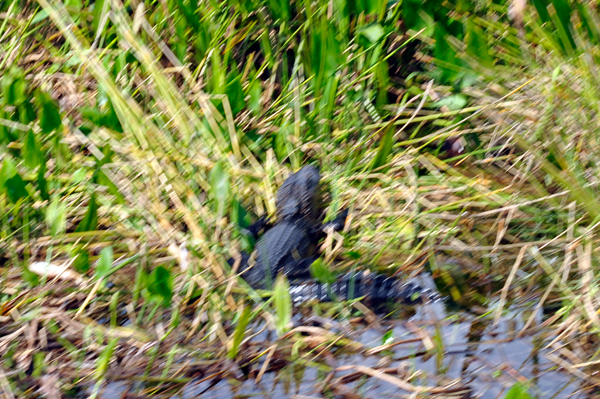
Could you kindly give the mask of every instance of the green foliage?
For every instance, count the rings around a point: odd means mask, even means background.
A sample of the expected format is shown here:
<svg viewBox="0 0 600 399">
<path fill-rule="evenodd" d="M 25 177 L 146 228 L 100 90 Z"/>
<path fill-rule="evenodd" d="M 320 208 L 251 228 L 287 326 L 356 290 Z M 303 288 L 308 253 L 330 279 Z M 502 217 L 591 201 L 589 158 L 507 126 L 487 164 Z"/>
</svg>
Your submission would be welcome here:
<svg viewBox="0 0 600 399">
<path fill-rule="evenodd" d="M 378 169 L 386 164 L 391 153 L 394 142 L 393 139 L 395 130 L 391 124 L 384 129 L 380 142 L 378 150 L 371 166 L 371 169 Z"/>
<path fill-rule="evenodd" d="M 393 343 L 395 339 L 393 330 L 388 330 L 382 337 L 381 345 L 388 345 Z"/>
<path fill-rule="evenodd" d="M 46 178 L 45 174 L 47 170 L 45 161 L 42 161 L 42 162 L 39 169 L 38 168 L 37 181 L 38 187 L 40 192 L 40 196 L 42 200 L 49 200 L 50 198 L 48 191 L 48 187 Z"/>
<path fill-rule="evenodd" d="M 40 90 L 36 90 L 35 94 L 35 98 L 39 111 L 39 120 L 41 131 L 47 134 L 61 127 L 62 123 L 58 107 L 48 94 L 43 92 Z"/>
<path fill-rule="evenodd" d="M 484 66 L 491 67 L 493 62 L 492 56 L 490 53 L 490 44 L 488 41 L 488 35 L 486 35 L 484 30 L 471 19 L 468 19 L 466 25 L 465 37 L 466 49 L 467 54 L 475 59 Z"/>
<path fill-rule="evenodd" d="M 96 200 L 96 196 L 94 192 L 90 197 L 88 207 L 83 219 L 81 221 L 75 231 L 78 232 L 92 231 L 97 228 L 98 218 L 97 212 L 98 210 L 98 206 Z"/>
<path fill-rule="evenodd" d="M 173 293 L 173 278 L 169 270 L 162 266 L 159 266 L 154 269 L 152 273 L 147 276 L 146 284 L 146 288 L 148 295 L 148 299 L 160 303 L 164 306 L 169 306 Z"/>
<path fill-rule="evenodd" d="M 330 269 L 321 258 L 316 259 L 310 266 L 310 270 L 312 277 L 321 283 L 326 284 L 330 284 L 335 282 L 337 277 Z"/>
<path fill-rule="evenodd" d="M 227 96 L 234 116 L 236 115 L 246 107 L 245 98 L 242 85 L 241 78 L 234 70 L 230 72 L 227 78 L 227 84 L 225 88 L 225 93 Z"/>
<path fill-rule="evenodd" d="M 90 264 L 89 255 L 88 251 L 84 248 L 78 245 L 71 253 L 71 257 L 75 259 L 73 263 L 73 269 L 80 273 L 86 273 L 90 268 Z"/>
<path fill-rule="evenodd" d="M 112 101 L 108 98 L 104 88 L 100 87 L 96 101 L 95 107 L 82 107 L 81 113 L 87 120 L 89 124 L 110 129 L 118 133 L 123 133 L 123 128 L 114 108 Z"/>
<path fill-rule="evenodd" d="M 55 196 L 46 210 L 46 224 L 52 236 L 57 236 L 65 232 L 66 226 L 66 208 L 64 203 L 60 201 L 59 197 Z"/>
<path fill-rule="evenodd" d="M 240 314 L 238 314 L 239 317 L 237 326 L 234 332 L 233 338 L 230 349 L 228 355 L 229 359 L 235 359 L 238 353 L 239 353 L 240 345 L 245 336 L 246 328 L 248 324 L 251 319 L 251 307 L 245 306 Z"/>
<path fill-rule="evenodd" d="M 244 208 L 239 200 L 233 197 L 232 202 L 230 217 L 231 221 L 235 224 L 240 228 L 246 228 L 250 226 L 251 222 L 250 216 Z"/>
<path fill-rule="evenodd" d="M 137 9 L 116 7 L 110 2 L 58 1 L 59 11 L 42 0 L 30 26 L 20 20 L 31 4 L 2 5 L 4 53 L 0 82 L 0 205 L 2 209 L 2 256 L 17 248 L 9 262 L 25 266 L 30 256 L 74 257 L 73 270 L 86 274 L 98 242 L 103 245 L 94 278 L 104 279 L 135 261 L 137 266 L 135 287 L 107 295 L 103 288 L 91 300 L 103 306 L 110 298 L 111 326 L 115 330 L 121 301 L 131 300 L 138 326 L 154 332 L 155 310 L 161 308 L 175 330 L 186 325 L 191 303 L 200 305 L 197 319 L 207 333 L 202 345 L 225 332 L 230 338 L 229 358 L 236 359 L 251 318 L 250 305 L 238 312 L 220 295 L 224 287 L 214 255 L 226 253 L 240 239 L 242 248 L 251 249 L 254 243 L 238 234 L 250 224 L 250 213 L 272 212 L 272 197 L 285 169 L 295 169 L 307 162 L 318 161 L 337 188 L 334 202 L 357 203 L 357 230 L 346 235 L 341 252 L 347 261 L 362 258 L 403 271 L 398 262 L 440 245 L 464 244 L 490 248 L 498 238 L 500 208 L 521 203 L 494 249 L 502 252 L 506 239 L 516 248 L 524 238 L 549 242 L 571 224 L 577 241 L 582 227 L 597 215 L 597 187 L 588 183 L 596 178 L 597 74 L 600 34 L 597 11 L 592 4 L 562 0 L 536 0 L 524 14 L 523 31 L 505 15 L 508 2 L 343 0 L 303 2 L 244 0 L 223 1 L 167 0 L 159 4 L 143 0 Z M 516 158 L 482 148 L 488 133 L 485 117 L 492 112 L 497 135 L 528 129 L 518 145 L 540 161 L 539 175 L 523 173 Z M 279 275 L 272 295 L 278 334 L 288 331 L 292 313 L 288 281 Z M 192 255 L 170 253 L 194 279 L 180 292 L 174 292 L 175 268 L 161 266 L 168 243 L 191 242 Z M 460 135 L 472 146 L 457 165 L 433 157 L 448 133 Z M 335 282 L 334 272 L 320 258 L 309 269 L 322 284 Z M 98 356 L 96 379 L 104 376 L 117 343 L 114 339 Z M 557 196 L 579 203 L 571 223 L 562 208 L 552 202 Z M 80 348 L 60 336 L 61 326 L 48 329 L 75 358 Z M 57 76 L 76 86 L 77 107 L 69 108 L 69 97 Z M 493 214 L 493 225 L 478 214 L 476 226 L 462 222 L 474 210 Z M 542 81 L 530 94 L 515 87 L 533 75 Z M 46 234 L 56 238 L 47 245 L 31 250 L 34 239 Z M 511 167 L 509 182 L 522 175 L 519 185 L 503 184 L 502 165 Z M 525 389 L 514 386 L 507 397 L 529 397 Z M 170 343 L 166 339 L 151 352 L 161 358 Z M 40 48 L 43 59 L 32 62 L 23 55 Z M 235 287 L 230 291 L 235 300 L 254 293 Z M 24 267 L 21 279 L 38 282 Z M 441 365 L 443 341 L 435 335 Z M 523 109 L 531 97 L 537 102 L 535 109 Z M 35 357 L 34 374 L 45 372 Z M 186 298 L 175 307 L 169 308 L 172 298 Z M 394 339 L 390 331 L 383 336 L 384 345 Z M 491 257 L 477 254 L 472 257 L 488 263 Z M 439 199 L 437 188 L 452 199 Z M 55 98 L 68 107 L 61 111 Z M 338 192 L 354 193 L 338 199 Z"/>
<path fill-rule="evenodd" d="M 21 106 L 28 100 L 27 85 L 25 80 L 24 71 L 20 68 L 16 66 L 12 66 L 2 77 L 0 85 L 2 89 L 2 102 L 7 105 L 11 105 L 17 107 Z"/>
<path fill-rule="evenodd" d="M 25 183 L 17 171 L 13 162 L 8 157 L 5 158 L 0 171 L 0 187 L 12 203 L 15 203 L 21 199 L 26 198 L 28 194 Z"/>
<path fill-rule="evenodd" d="M 38 352 L 33 355 L 32 361 L 33 359 L 33 369 L 32 376 L 36 378 L 37 378 L 41 377 L 43 372 L 47 369 L 47 366 L 45 360 L 45 354 L 42 352 Z"/>
<path fill-rule="evenodd" d="M 100 257 L 97 265 L 95 271 L 95 277 L 98 279 L 102 279 L 107 276 L 108 276 L 112 266 L 114 260 L 113 249 L 111 245 L 102 249 L 100 253 Z"/>
<path fill-rule="evenodd" d="M 507 393 L 505 397 L 505 399 L 531 399 L 531 395 L 528 392 L 527 388 L 522 383 L 518 382 L 516 382 Z"/>
<path fill-rule="evenodd" d="M 229 175 L 221 162 L 217 162 L 210 173 L 210 180 L 212 196 L 215 204 L 215 208 L 220 216 L 222 215 L 228 210 L 229 206 L 231 193 Z"/>
<path fill-rule="evenodd" d="M 108 369 L 109 364 L 114 352 L 115 348 L 119 341 L 119 338 L 112 338 L 108 343 L 101 353 L 96 362 L 95 376 L 96 380 L 102 379 L 105 375 Z"/>
<path fill-rule="evenodd" d="M 65 144 L 60 142 L 61 138 L 58 130 L 62 125 L 59 109 L 55 101 L 51 99 L 48 93 L 39 88 L 33 89 L 28 81 L 22 68 L 13 65 L 5 70 L 0 81 L 0 116 L 3 120 L 0 129 L 0 145 L 2 149 L 2 167 L 0 171 L 0 194 L 4 194 L 10 203 L 19 205 L 14 208 L 15 226 L 20 222 L 45 224 L 52 236 L 64 233 L 66 222 L 66 211 L 58 198 L 48 204 L 48 209 L 31 211 L 28 207 L 36 200 L 51 200 L 46 173 L 47 169 L 46 161 L 49 153 L 53 155 L 55 168 L 63 166 L 66 159 Z M 23 234 L 25 238 L 29 238 L 32 230 L 16 227 L 17 238 Z M 39 234 L 43 229 L 33 229 L 34 234 Z"/>
<path fill-rule="evenodd" d="M 114 153 L 109 145 L 105 145 L 102 149 L 102 156 L 96 159 L 96 167 L 92 178 L 92 182 L 102 185 L 108 188 L 109 193 L 116 197 L 116 203 L 124 203 L 124 197 L 122 194 L 112 181 L 107 177 L 105 172 L 102 169 L 103 166 L 111 163 L 113 158 Z"/>
<path fill-rule="evenodd" d="M 30 129 L 25 136 L 24 144 L 21 151 L 22 158 L 24 161 L 26 166 L 33 169 L 39 165 L 44 161 L 43 156 L 40 145 L 35 134 Z"/>
<path fill-rule="evenodd" d="M 278 335 L 282 335 L 289 330 L 292 317 L 292 306 L 291 297 L 289 289 L 289 284 L 285 276 L 279 273 L 276 280 L 273 292 L 273 299 L 276 313 L 275 316 L 275 323 Z"/>
<path fill-rule="evenodd" d="M 250 234 L 240 234 L 241 230 L 242 231 L 251 225 L 251 218 L 249 213 L 245 210 L 240 201 L 233 197 L 230 210 L 230 219 L 233 224 L 237 227 L 234 232 L 234 236 L 239 237 L 242 250 L 247 251 L 251 251 L 255 244 L 254 239 Z"/>
<path fill-rule="evenodd" d="M 454 94 L 443 99 L 435 103 L 434 105 L 440 107 L 445 106 L 449 108 L 447 109 L 454 110 L 458 110 L 463 108 L 467 105 L 468 101 L 467 97 L 461 94 Z"/>
</svg>

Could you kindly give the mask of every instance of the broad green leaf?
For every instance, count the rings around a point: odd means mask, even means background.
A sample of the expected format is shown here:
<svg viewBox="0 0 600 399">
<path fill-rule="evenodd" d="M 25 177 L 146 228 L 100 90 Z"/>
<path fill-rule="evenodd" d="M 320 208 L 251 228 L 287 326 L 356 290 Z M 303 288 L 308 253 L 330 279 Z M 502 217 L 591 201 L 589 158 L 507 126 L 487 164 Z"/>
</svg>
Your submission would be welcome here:
<svg viewBox="0 0 600 399">
<path fill-rule="evenodd" d="M 95 34 L 98 35 L 98 31 L 102 17 L 104 12 L 108 12 L 108 6 L 106 10 L 102 10 L 104 9 L 105 0 L 98 0 L 93 3 L 94 10 L 93 8 L 93 13 L 92 28 Z"/>
<path fill-rule="evenodd" d="M 403 22 L 407 28 L 418 31 L 424 28 L 426 29 L 423 34 L 428 37 L 433 36 L 435 29 L 435 19 L 429 11 L 424 9 L 424 2 L 420 0 L 403 0 L 401 4 L 403 16 Z"/>
<path fill-rule="evenodd" d="M 196 4 L 197 4 L 196 0 L 190 0 L 186 6 L 183 0 L 175 0 L 175 4 L 176 3 L 179 10 L 184 16 L 188 25 L 190 25 L 196 33 L 203 31 L 200 27 L 199 18 L 194 14 L 198 8 Z"/>
<path fill-rule="evenodd" d="M 26 184 L 19 174 L 15 174 L 14 176 L 10 178 L 5 181 L 5 186 L 6 192 L 8 196 L 12 203 L 17 203 L 20 199 L 27 198 L 29 194 L 26 189 Z"/>
<path fill-rule="evenodd" d="M 62 123 L 58 107 L 50 96 L 40 90 L 37 90 L 35 96 L 38 109 L 38 115 L 40 123 L 40 127 L 43 133 L 49 133 L 58 128 L 62 125 Z"/>
<path fill-rule="evenodd" d="M 232 198 L 232 204 L 230 212 L 230 217 L 231 221 L 241 228 L 247 228 L 250 224 L 250 216 L 244 208 L 241 203 L 237 198 Z"/>
<path fill-rule="evenodd" d="M 231 359 L 235 359 L 239 351 L 240 345 L 245 335 L 246 328 L 250 320 L 251 312 L 251 307 L 245 306 L 239 318 L 238 323 L 233 336 L 231 347 L 227 356 Z"/>
<path fill-rule="evenodd" d="M 526 387 L 521 383 L 517 381 L 511 388 L 507 393 L 505 397 L 505 399 L 531 399 L 531 397 L 528 392 Z"/>
<path fill-rule="evenodd" d="M 391 123 L 390 125 L 386 127 L 384 131 L 383 136 L 380 141 L 378 152 L 372 162 L 371 169 L 376 169 L 386 164 L 387 164 L 389 155 L 390 155 L 394 144 L 393 140 L 395 131 L 394 127 Z"/>
<path fill-rule="evenodd" d="M 114 260 L 113 249 L 111 245 L 102 249 L 100 253 L 100 257 L 96 267 L 95 274 L 96 279 L 102 279 L 108 275 L 111 269 Z"/>
<path fill-rule="evenodd" d="M 48 14 L 46 10 L 42 9 L 37 13 L 31 21 L 31 25 L 36 25 L 37 23 L 42 21 L 48 18 Z"/>
<path fill-rule="evenodd" d="M 597 13 L 594 8 L 593 10 L 591 5 L 583 3 L 575 2 L 577 7 L 583 23 L 587 31 L 589 36 L 594 40 L 595 44 L 600 44 L 600 24 L 597 23 Z"/>
<path fill-rule="evenodd" d="M 571 20 L 571 16 L 572 12 L 571 3 L 566 0 L 552 0 L 551 2 L 555 11 L 555 14 L 558 19 L 554 18 L 553 12 L 550 12 L 550 16 L 553 20 L 556 28 L 565 48 L 569 52 L 576 48 L 576 45 L 572 36 L 571 32 L 573 28 Z"/>
<path fill-rule="evenodd" d="M 187 51 L 188 41 L 186 33 L 189 26 L 184 18 L 178 18 L 175 23 L 175 33 L 173 46 L 174 48 L 175 54 L 178 60 L 183 61 L 185 60 L 186 53 Z"/>
<path fill-rule="evenodd" d="M 38 188 L 40 192 L 40 197 L 44 200 L 49 200 L 49 195 L 47 186 L 47 182 L 45 176 L 46 170 L 46 162 L 42 162 L 38 171 L 37 179 L 38 187 Z"/>
<path fill-rule="evenodd" d="M 103 170 L 99 166 L 93 176 L 93 180 L 95 180 L 97 184 L 99 184 L 107 187 L 109 192 L 116 197 L 116 203 L 124 203 L 125 198 L 121 193 L 116 185 L 108 178 Z"/>
<path fill-rule="evenodd" d="M 323 96 L 321 101 L 320 112 L 320 116 L 322 120 L 332 120 L 333 114 L 335 107 L 335 102 L 337 98 L 337 92 L 340 76 L 339 75 L 328 78 L 323 92 Z M 328 123 L 321 125 L 325 128 L 329 131 L 329 124 Z"/>
<path fill-rule="evenodd" d="M 80 110 L 81 115 L 90 122 L 97 126 L 100 126 L 102 114 L 98 108 L 86 107 L 81 107 Z"/>
<path fill-rule="evenodd" d="M 40 282 L 40 277 L 35 273 L 31 271 L 27 268 L 21 268 L 21 279 L 25 282 L 32 286 L 36 286 L 41 283 Z"/>
<path fill-rule="evenodd" d="M 43 155 L 40 144 L 37 137 L 31 129 L 26 133 L 23 146 L 21 150 L 21 154 L 26 166 L 31 169 L 33 169 L 39 165 L 44 162 Z"/>
<path fill-rule="evenodd" d="M 7 180 L 13 177 L 18 173 L 14 164 L 11 159 L 7 157 L 8 158 L 5 158 L 3 162 L 2 167 L 0 170 L 0 188 L 5 188 L 5 184 Z"/>
<path fill-rule="evenodd" d="M 567 12 L 567 20 L 564 20 L 561 15 L 558 15 L 558 10 L 561 2 L 553 1 L 551 6 L 548 7 L 549 15 L 552 20 L 555 29 L 549 32 L 548 32 L 552 38 L 564 51 L 569 57 L 574 55 L 575 46 L 569 29 L 571 25 L 569 19 L 570 12 L 568 4 L 566 7 L 569 11 Z"/>
<path fill-rule="evenodd" d="M 73 265 L 74 270 L 78 272 L 84 274 L 90 269 L 89 252 L 82 247 L 77 247 L 73 252 L 71 256 L 75 258 Z"/>
<path fill-rule="evenodd" d="M 228 208 L 230 197 L 230 186 L 229 177 L 221 162 L 217 162 L 210 173 L 210 181 L 213 197 L 216 202 L 218 212 L 222 216 Z"/>
<path fill-rule="evenodd" d="M 288 331 L 291 323 L 292 315 L 292 308 L 291 295 L 289 289 L 289 285 L 285 276 L 281 274 L 277 276 L 273 295 L 276 312 L 276 320 L 275 322 L 278 335 L 281 335 Z"/>
<path fill-rule="evenodd" d="M 86 174 L 86 169 L 84 168 L 78 168 L 71 176 L 71 181 L 75 184 L 79 184 L 86 180 L 87 178 Z"/>
<path fill-rule="evenodd" d="M 382 340 L 382 345 L 386 345 L 391 344 L 394 342 L 394 335 L 393 330 L 389 330 L 383 335 Z"/>
<path fill-rule="evenodd" d="M 549 1 L 545 0 L 532 0 L 533 3 L 540 18 L 542 22 L 542 23 L 546 23 L 550 21 L 551 20 L 547 8 Z"/>
<path fill-rule="evenodd" d="M 312 277 L 321 283 L 325 284 L 329 283 L 330 284 L 336 282 L 336 275 L 331 272 L 328 267 L 322 259 L 319 258 L 313 262 L 310 266 L 310 270 Z"/>
<path fill-rule="evenodd" d="M 377 42 L 384 36 L 385 32 L 383 28 L 380 24 L 376 23 L 364 28 L 360 31 L 360 34 L 367 38 L 372 44 Z"/>
<path fill-rule="evenodd" d="M 105 110 L 101 118 L 101 125 L 123 134 L 123 129 L 121 123 L 115 110 L 111 100 L 108 98 L 105 106 Z"/>
<path fill-rule="evenodd" d="M 240 230 L 249 227 L 251 223 L 251 219 L 249 215 L 238 200 L 234 198 L 232 201 L 232 205 L 230 211 L 230 218 L 231 222 L 235 224 L 239 228 L 234 231 L 234 237 L 239 237 L 241 249 L 245 251 L 251 252 L 255 244 L 254 236 L 253 238 L 251 234 L 244 234 L 240 235 Z"/>
<path fill-rule="evenodd" d="M 270 10 L 273 15 L 274 20 L 280 19 L 284 22 L 288 21 L 290 17 L 290 4 L 289 0 L 269 0 L 269 5 L 268 10 Z"/>
<path fill-rule="evenodd" d="M 20 68 L 13 65 L 9 70 L 8 73 L 5 72 L 2 77 L 1 84 L 3 97 L 7 104 L 18 106 L 24 103 L 27 99 L 27 84 L 24 75 L 24 71 Z"/>
<path fill-rule="evenodd" d="M 223 67 L 222 60 L 220 56 L 219 51 L 213 51 L 211 59 L 211 63 L 212 73 L 211 78 L 212 92 L 215 94 L 224 94 L 225 92 L 226 79 L 225 72 L 225 68 Z"/>
<path fill-rule="evenodd" d="M 455 82 L 458 71 L 461 67 L 456 52 L 448 43 L 446 39 L 447 33 L 446 29 L 441 23 L 437 22 L 435 30 L 435 46 L 434 50 L 435 58 L 435 62 L 441 72 L 440 78 L 442 82 L 451 84 Z"/>
<path fill-rule="evenodd" d="M 459 94 L 454 94 L 436 102 L 433 107 L 438 107 L 447 106 L 451 110 L 458 110 L 464 108 L 467 104 L 468 101 L 465 95 Z"/>
<path fill-rule="evenodd" d="M 78 232 L 92 231 L 96 229 L 98 220 L 97 209 L 98 211 L 98 206 L 96 202 L 96 198 L 95 193 L 91 195 L 87 211 L 84 217 L 79 224 L 75 231 Z"/>
<path fill-rule="evenodd" d="M 290 124 L 288 119 L 285 119 L 282 124 L 277 133 L 275 133 L 273 146 L 277 157 L 280 161 L 282 161 L 287 158 L 290 152 L 288 149 L 290 144 L 290 140 L 289 138 L 293 131 L 293 126 Z"/>
<path fill-rule="evenodd" d="M 255 79 L 248 85 L 248 94 L 249 98 L 248 103 L 248 108 L 257 116 L 261 111 L 261 99 L 262 89 L 260 84 L 260 80 Z"/>
<path fill-rule="evenodd" d="M 243 90 L 240 76 L 232 72 L 228 77 L 228 82 L 225 91 L 229 100 L 230 105 L 233 115 L 236 116 L 246 106 L 244 98 L 245 96 Z"/>
<path fill-rule="evenodd" d="M 491 66 L 493 61 L 490 52 L 490 46 L 487 40 L 486 33 L 476 24 L 471 19 L 467 19 L 465 41 L 467 46 L 466 51 L 469 55 L 480 62 L 482 62 L 484 66 Z"/>
<path fill-rule="evenodd" d="M 32 377 L 37 378 L 41 377 L 43 372 L 46 370 L 46 354 L 43 352 L 38 352 L 33 355 L 32 361 L 33 359 L 33 368 Z"/>
<path fill-rule="evenodd" d="M 18 121 L 25 125 L 29 125 L 37 119 L 37 115 L 32 103 L 28 101 L 25 101 L 17 107 Z"/>
<path fill-rule="evenodd" d="M 88 107 L 82 107 L 81 110 L 82 115 L 89 121 L 95 125 L 101 127 L 105 127 L 120 133 L 124 132 L 123 131 L 122 127 L 111 101 L 107 99 L 103 101 L 98 101 L 98 105 L 94 108 Z"/>
<path fill-rule="evenodd" d="M 158 266 L 152 273 L 149 277 L 149 280 L 147 288 L 150 294 L 154 297 L 160 298 L 164 306 L 168 306 L 171 300 L 172 296 L 172 285 L 173 285 L 171 273 L 166 268 L 162 266 Z"/>
<path fill-rule="evenodd" d="M 388 101 L 388 93 L 390 85 L 389 71 L 389 67 L 387 62 L 377 58 L 375 62 L 377 63 L 375 67 L 375 76 L 378 83 L 379 89 L 377 94 L 376 103 L 377 107 L 382 108 L 387 105 Z"/>
<path fill-rule="evenodd" d="M 13 140 L 10 133 L 10 129 L 2 124 L 0 124 L 0 144 L 4 144 L 9 142 Z M 9 115 L 0 106 L 0 118 L 4 119 L 8 119 Z M 0 104 L 2 104 L 1 99 L 0 97 Z"/>
<path fill-rule="evenodd" d="M 97 381 L 103 378 L 105 374 L 108 369 L 109 364 L 114 352 L 115 347 L 119 341 L 119 338 L 114 338 L 110 340 L 98 358 L 96 364 L 95 377 Z"/>
<path fill-rule="evenodd" d="M 129 67 L 130 67 L 127 62 L 127 60 L 128 52 L 120 52 L 115 59 L 114 66 L 113 70 L 118 74 L 119 72 L 124 70 Z"/>
<path fill-rule="evenodd" d="M 65 204 L 59 196 L 55 196 L 51 203 L 47 206 L 45 218 L 46 224 L 52 236 L 56 236 L 62 234 L 66 229 L 66 208 Z"/>
</svg>

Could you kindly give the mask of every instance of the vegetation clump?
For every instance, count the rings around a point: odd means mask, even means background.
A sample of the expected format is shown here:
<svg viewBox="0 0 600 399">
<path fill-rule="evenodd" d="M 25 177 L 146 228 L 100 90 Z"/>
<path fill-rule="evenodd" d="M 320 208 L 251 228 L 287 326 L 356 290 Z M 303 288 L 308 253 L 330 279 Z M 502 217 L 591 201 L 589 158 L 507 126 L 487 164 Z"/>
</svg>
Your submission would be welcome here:
<svg viewBox="0 0 600 399">
<path fill-rule="evenodd" d="M 598 258 L 594 240 L 600 214 L 598 205 L 600 14 L 593 2 L 556 0 L 477 2 L 426 0 L 375 1 L 181 0 L 144 1 L 0 0 L 0 388 L 5 397 L 171 397 L 178 393 L 192 397 L 228 384 L 231 396 L 258 392 L 258 384 L 277 370 L 276 386 L 287 394 L 362 397 L 398 390 L 407 395 L 456 397 L 491 392 L 506 398 L 549 397 L 557 392 L 592 395 L 598 382 Z M 307 164 L 318 164 L 329 193 L 327 219 L 348 207 L 351 214 L 343 232 L 330 232 L 311 270 L 324 283 L 349 270 L 369 270 L 404 279 L 431 275 L 446 301 L 421 307 L 389 306 L 383 315 L 359 300 L 308 304 L 292 309 L 288 281 L 279 275 L 272 290 L 254 291 L 225 260 L 243 251 L 251 251 L 255 243 L 244 231 L 260 216 L 275 214 L 275 193 L 287 176 Z M 484 345 L 501 341 L 507 345 L 527 339 L 532 353 L 519 365 L 482 356 Z M 459 374 L 454 367 L 455 345 L 468 345 Z M 541 382 L 545 373 L 562 384 L 550 390 Z M 456 330 L 469 324 L 464 342 L 455 343 Z M 377 331 L 377 343 L 365 338 Z M 312 391 L 302 391 L 307 379 Z"/>
</svg>

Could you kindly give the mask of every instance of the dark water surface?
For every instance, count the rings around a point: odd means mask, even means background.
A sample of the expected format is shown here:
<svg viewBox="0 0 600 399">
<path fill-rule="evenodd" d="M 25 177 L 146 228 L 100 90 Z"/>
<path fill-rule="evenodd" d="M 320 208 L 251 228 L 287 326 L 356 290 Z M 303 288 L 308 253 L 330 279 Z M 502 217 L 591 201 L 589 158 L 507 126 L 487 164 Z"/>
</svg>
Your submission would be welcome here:
<svg viewBox="0 0 600 399">
<path fill-rule="evenodd" d="M 592 398 L 582 390 L 581 381 L 558 367 L 544 356 L 553 349 L 543 349 L 555 337 L 547 332 L 515 338 L 531 314 L 524 305 L 514 306 L 505 311 L 498 324 L 493 326 L 494 313 L 481 316 L 465 310 L 451 310 L 443 301 L 416 307 L 416 311 L 409 319 L 383 320 L 381 328 L 358 327 L 351 338 L 369 347 L 380 346 L 385 333 L 391 329 L 395 342 L 417 338 L 407 321 L 418 329 L 424 327 L 432 341 L 441 336 L 443 352 L 427 356 L 419 355 L 425 351 L 421 340 L 402 344 L 394 347 L 383 356 L 379 354 L 371 356 L 361 354 L 341 352 L 326 362 L 331 367 L 359 365 L 375 368 L 381 366 L 382 359 L 387 362 L 384 367 L 405 369 L 408 376 L 418 372 L 418 378 L 409 380 L 415 385 L 443 386 L 455 379 L 460 379 L 462 385 L 470 389 L 470 394 L 454 395 L 422 395 L 417 397 L 504 398 L 508 390 L 519 380 L 529 382 L 529 394 L 535 398 Z M 210 398 L 226 399 L 231 398 L 299 398 L 348 397 L 330 394 L 322 395 L 320 387 L 328 373 L 315 367 L 308 367 L 297 364 L 289 364 L 278 371 L 265 373 L 258 384 L 253 378 L 243 381 L 225 379 L 212 386 L 212 381 L 193 382 L 186 385 L 173 399 Z M 345 384 L 358 398 L 401 398 L 416 397 L 390 383 L 371 377 L 363 377 Z M 107 384 L 100 397 L 105 399 L 136 397 L 131 386 L 120 382 Z M 542 323 L 543 316 L 541 310 L 535 317 L 534 326 Z M 343 376 L 352 371 L 338 371 L 333 379 Z M 254 340 L 265 340 L 269 335 L 265 333 Z"/>
</svg>

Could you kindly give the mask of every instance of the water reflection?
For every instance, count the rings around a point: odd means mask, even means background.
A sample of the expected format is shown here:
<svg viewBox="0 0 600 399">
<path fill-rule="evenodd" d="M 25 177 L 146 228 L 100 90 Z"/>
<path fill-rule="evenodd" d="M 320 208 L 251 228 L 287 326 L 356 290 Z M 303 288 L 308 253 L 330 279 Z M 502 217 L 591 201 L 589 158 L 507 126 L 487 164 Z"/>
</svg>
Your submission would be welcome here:
<svg viewBox="0 0 600 399">
<path fill-rule="evenodd" d="M 382 345 L 382 336 L 391 330 L 396 342 L 406 340 L 407 342 L 393 347 L 384 353 L 368 355 L 338 351 L 323 363 L 333 368 L 350 365 L 359 365 L 373 368 L 382 367 L 403 371 L 406 376 L 417 374 L 415 385 L 442 386 L 457 378 L 470 391 L 444 397 L 504 398 L 508 389 L 517 381 L 529 382 L 532 396 L 542 399 L 592 397 L 581 391 L 580 380 L 574 380 L 570 374 L 557 370 L 556 365 L 544 357 L 550 350 L 543 347 L 555 337 L 540 331 L 537 335 L 516 337 L 531 314 L 523 310 L 533 308 L 524 304 L 510 306 L 497 325 L 493 326 L 493 315 L 480 315 L 439 302 L 415 307 L 410 317 L 383 320 L 379 328 L 355 326 L 352 339 L 372 348 Z M 353 375 L 351 370 L 339 371 L 327 381 L 341 381 L 337 386 L 323 385 L 329 374 L 315 367 L 291 363 L 276 372 L 266 372 L 258 384 L 253 377 L 246 380 L 225 379 L 218 381 L 192 381 L 171 398 L 175 399 L 208 398 L 316 398 L 327 397 L 390 398 L 409 397 L 408 393 L 387 382 L 361 375 L 346 379 L 340 377 Z M 131 388 L 121 383 L 110 383 L 100 397 L 114 398 L 141 397 L 126 393 Z M 266 342 L 274 338 L 267 330 L 252 339 L 255 343 Z M 426 339 L 432 343 L 439 342 L 443 352 L 427 351 Z M 541 310 L 535 317 L 534 325 L 542 322 L 543 316 Z M 426 330 L 426 337 L 422 334 L 417 341 L 415 331 Z M 307 322 L 308 318 L 296 317 L 298 323 Z"/>
</svg>

